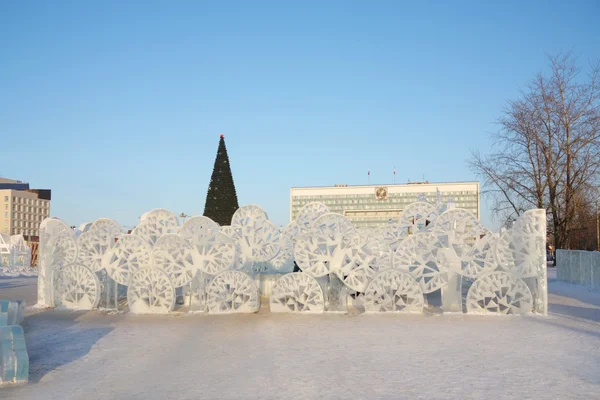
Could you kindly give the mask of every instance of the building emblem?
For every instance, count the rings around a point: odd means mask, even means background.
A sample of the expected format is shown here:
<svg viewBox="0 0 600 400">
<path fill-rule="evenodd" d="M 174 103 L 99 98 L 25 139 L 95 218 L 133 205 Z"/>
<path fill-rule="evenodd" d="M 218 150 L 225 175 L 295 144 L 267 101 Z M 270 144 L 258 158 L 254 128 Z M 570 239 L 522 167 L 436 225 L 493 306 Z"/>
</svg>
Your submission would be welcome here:
<svg viewBox="0 0 600 400">
<path fill-rule="evenodd" d="M 387 200 L 388 198 L 388 188 L 386 187 L 378 187 L 375 189 L 376 199 L 379 200 Z"/>
</svg>

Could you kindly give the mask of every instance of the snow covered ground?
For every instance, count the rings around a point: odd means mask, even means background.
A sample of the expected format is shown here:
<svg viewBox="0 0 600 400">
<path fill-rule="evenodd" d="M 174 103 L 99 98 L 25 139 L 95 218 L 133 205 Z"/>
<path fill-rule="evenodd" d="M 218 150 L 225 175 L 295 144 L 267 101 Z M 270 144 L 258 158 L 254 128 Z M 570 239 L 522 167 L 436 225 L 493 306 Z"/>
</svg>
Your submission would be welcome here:
<svg viewBox="0 0 600 400">
<path fill-rule="evenodd" d="M 30 362 L 30 382 L 27 386 L 0 388 L 2 399 L 238 399 L 336 399 L 340 398 L 515 399 L 597 398 L 600 388 L 600 292 L 555 281 L 555 271 L 550 269 L 550 313 L 549 317 L 487 317 L 460 315 L 429 316 L 413 315 L 335 315 L 303 316 L 281 315 L 262 312 L 257 315 L 209 316 L 204 315 L 156 316 L 110 315 L 98 313 L 29 310 L 25 325 Z M 35 298 L 35 278 L 18 278 L 13 287 L 10 279 L 0 279 L 0 298 Z"/>
</svg>

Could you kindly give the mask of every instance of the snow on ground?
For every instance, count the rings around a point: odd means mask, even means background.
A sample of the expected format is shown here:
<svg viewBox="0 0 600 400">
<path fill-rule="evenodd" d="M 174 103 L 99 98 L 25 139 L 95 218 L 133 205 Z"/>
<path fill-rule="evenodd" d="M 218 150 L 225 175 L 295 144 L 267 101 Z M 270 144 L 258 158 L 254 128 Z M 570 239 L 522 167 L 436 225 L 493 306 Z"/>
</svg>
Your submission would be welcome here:
<svg viewBox="0 0 600 400">
<path fill-rule="evenodd" d="M 555 272 L 550 270 L 550 316 L 490 317 L 459 315 L 430 316 L 414 315 L 331 315 L 301 316 L 272 314 L 216 316 L 198 315 L 160 316 L 109 315 L 96 312 L 43 311 L 30 309 L 25 325 L 30 362 L 30 384 L 0 389 L 1 399 L 199 399 L 336 399 L 340 398 L 513 399 L 597 398 L 600 388 L 600 293 L 578 286 L 555 281 Z M 35 279 L 27 285 L 14 288 L 11 298 L 26 297 L 35 292 Z M 6 297 L 2 287 L 0 298 Z"/>
</svg>

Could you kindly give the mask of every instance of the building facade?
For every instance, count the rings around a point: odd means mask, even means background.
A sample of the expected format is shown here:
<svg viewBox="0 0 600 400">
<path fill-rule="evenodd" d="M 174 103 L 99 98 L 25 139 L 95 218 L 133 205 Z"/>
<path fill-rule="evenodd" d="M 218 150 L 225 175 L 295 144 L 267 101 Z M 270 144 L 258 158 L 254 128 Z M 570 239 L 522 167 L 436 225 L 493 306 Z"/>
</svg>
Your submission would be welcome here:
<svg viewBox="0 0 600 400">
<path fill-rule="evenodd" d="M 453 201 L 456 207 L 470 210 L 479 220 L 480 216 L 480 191 L 479 182 L 431 183 L 427 182 L 419 183 L 359 186 L 337 185 L 330 187 L 306 187 L 290 189 L 290 220 L 296 219 L 301 208 L 311 202 L 322 202 L 328 207 L 330 211 L 344 215 L 358 227 L 375 227 L 384 224 L 397 221 L 406 206 L 425 197 L 431 203 Z"/>
<path fill-rule="evenodd" d="M 50 215 L 51 190 L 42 189 L 30 189 L 29 184 L 4 178 L 0 178 L 0 232 L 11 235 L 23 234 L 27 241 L 39 237 L 39 226 L 42 221 Z"/>
</svg>

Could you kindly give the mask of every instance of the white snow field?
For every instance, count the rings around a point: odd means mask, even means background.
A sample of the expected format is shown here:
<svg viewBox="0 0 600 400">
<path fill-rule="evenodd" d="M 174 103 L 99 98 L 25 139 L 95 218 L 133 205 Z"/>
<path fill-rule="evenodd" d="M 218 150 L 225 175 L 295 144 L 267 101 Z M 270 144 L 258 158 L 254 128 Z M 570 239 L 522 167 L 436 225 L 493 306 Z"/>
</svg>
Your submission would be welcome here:
<svg viewBox="0 0 600 400">
<path fill-rule="evenodd" d="M 30 361 L 30 381 L 28 385 L 0 388 L 1 399 L 399 399 L 590 399 L 600 397 L 600 292 L 555 281 L 555 270 L 549 269 L 549 316 L 397 315 L 298 315 L 272 314 L 262 310 L 259 314 L 218 316 L 191 314 L 168 316 L 109 315 L 95 312 L 44 311 L 30 308 L 24 324 Z M 35 279 L 0 279 L 0 298 L 35 298 Z"/>
</svg>

